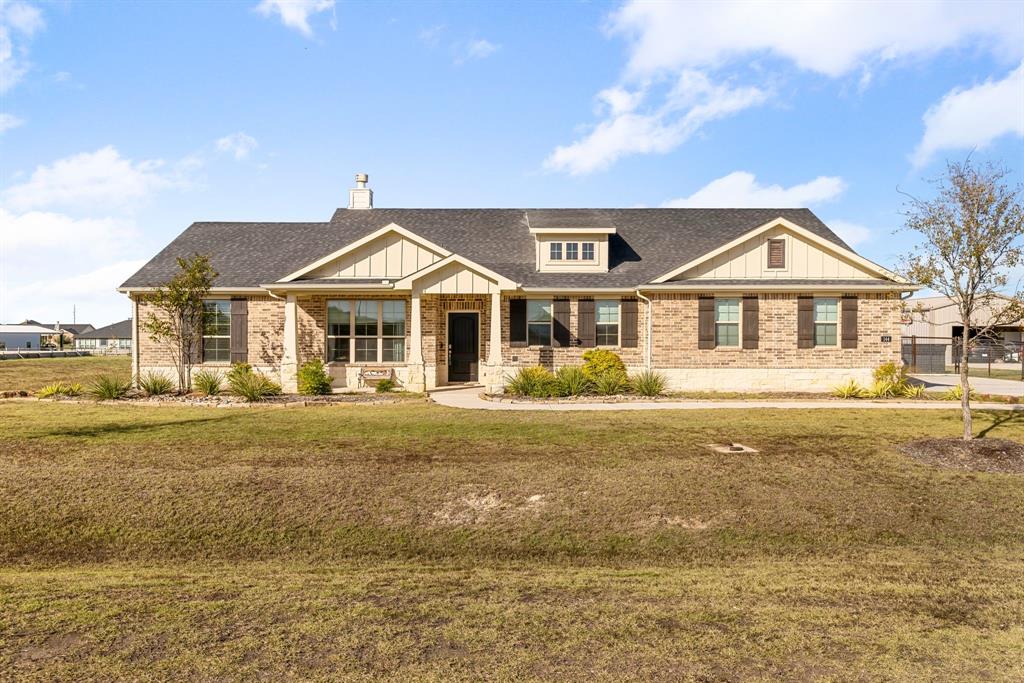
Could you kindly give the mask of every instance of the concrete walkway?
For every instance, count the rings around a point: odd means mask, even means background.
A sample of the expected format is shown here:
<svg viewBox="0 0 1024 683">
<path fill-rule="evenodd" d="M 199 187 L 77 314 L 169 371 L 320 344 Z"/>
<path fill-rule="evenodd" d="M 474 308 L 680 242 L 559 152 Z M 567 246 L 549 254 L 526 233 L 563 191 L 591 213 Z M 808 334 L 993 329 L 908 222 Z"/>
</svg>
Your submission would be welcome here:
<svg viewBox="0 0 1024 683">
<path fill-rule="evenodd" d="M 1020 397 L 1024 395 L 1024 382 L 1017 380 L 1013 380 L 971 376 L 969 380 L 971 388 L 980 394 L 985 394 Z M 959 385 L 960 381 L 959 375 L 947 374 L 916 374 L 911 376 L 922 381 L 929 390 L 944 390 L 950 387 Z"/>
<path fill-rule="evenodd" d="M 500 401 L 491 401 L 481 398 L 482 389 L 477 387 L 430 392 L 430 397 L 434 402 L 448 407 L 464 409 L 530 411 L 593 411 L 670 410 L 743 409 L 759 408 L 766 409 L 882 409 L 941 410 L 960 409 L 959 403 L 951 401 L 882 401 L 860 400 L 741 400 L 637 401 L 617 403 L 589 402 L 544 403 Z M 1007 410 L 1024 412 L 1024 405 L 1013 405 L 994 403 L 975 403 L 972 408 L 987 410 Z"/>
</svg>

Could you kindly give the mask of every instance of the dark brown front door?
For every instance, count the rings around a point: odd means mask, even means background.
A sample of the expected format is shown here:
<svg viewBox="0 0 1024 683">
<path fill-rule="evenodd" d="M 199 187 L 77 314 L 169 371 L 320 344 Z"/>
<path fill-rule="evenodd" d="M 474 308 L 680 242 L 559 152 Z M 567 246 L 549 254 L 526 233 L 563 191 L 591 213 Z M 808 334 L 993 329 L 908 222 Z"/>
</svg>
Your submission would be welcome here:
<svg viewBox="0 0 1024 683">
<path fill-rule="evenodd" d="M 455 382 L 478 381 L 479 342 L 478 313 L 460 313 L 454 312 L 448 314 L 448 381 Z"/>
</svg>

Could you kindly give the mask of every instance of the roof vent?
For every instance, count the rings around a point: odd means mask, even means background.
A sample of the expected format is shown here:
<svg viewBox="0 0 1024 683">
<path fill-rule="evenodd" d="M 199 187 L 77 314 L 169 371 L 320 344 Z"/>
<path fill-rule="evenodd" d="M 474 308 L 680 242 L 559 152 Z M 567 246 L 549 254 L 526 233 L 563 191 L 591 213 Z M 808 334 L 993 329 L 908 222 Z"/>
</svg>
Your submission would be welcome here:
<svg viewBox="0 0 1024 683">
<path fill-rule="evenodd" d="M 368 177 L 367 173 L 357 173 L 355 176 L 356 188 L 350 189 L 349 194 L 350 194 L 349 209 L 373 209 L 373 191 L 367 187 Z"/>
</svg>

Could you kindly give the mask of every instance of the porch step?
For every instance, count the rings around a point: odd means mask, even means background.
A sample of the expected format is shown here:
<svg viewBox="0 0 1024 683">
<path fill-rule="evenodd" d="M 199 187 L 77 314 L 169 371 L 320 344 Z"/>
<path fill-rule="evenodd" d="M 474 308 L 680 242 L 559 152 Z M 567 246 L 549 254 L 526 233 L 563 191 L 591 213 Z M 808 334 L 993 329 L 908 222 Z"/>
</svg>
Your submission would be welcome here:
<svg viewBox="0 0 1024 683">
<path fill-rule="evenodd" d="M 429 394 L 475 388 L 478 389 L 484 389 L 484 384 L 468 382 L 466 383 L 462 383 L 450 384 L 432 389 L 427 392 Z"/>
</svg>

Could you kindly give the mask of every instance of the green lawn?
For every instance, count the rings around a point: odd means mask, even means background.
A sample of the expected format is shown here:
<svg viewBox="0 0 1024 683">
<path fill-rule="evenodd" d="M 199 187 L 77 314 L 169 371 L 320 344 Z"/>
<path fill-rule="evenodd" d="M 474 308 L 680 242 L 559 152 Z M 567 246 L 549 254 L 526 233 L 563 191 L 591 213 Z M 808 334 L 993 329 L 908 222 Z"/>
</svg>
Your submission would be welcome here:
<svg viewBox="0 0 1024 683">
<path fill-rule="evenodd" d="M 97 375 L 108 374 L 118 374 L 129 377 L 131 370 L 131 362 L 129 354 L 119 356 L 97 356 L 4 360 L 0 361 L 0 390 L 18 390 L 35 391 L 44 386 L 58 381 L 75 382 L 86 384 Z"/>
<path fill-rule="evenodd" d="M 27 680 L 321 678 L 750 680 L 1021 679 L 1024 675 L 1024 477 L 944 471 L 910 461 L 892 449 L 900 440 L 958 433 L 956 412 L 798 411 L 707 411 L 580 414 L 456 411 L 425 404 L 228 409 L 0 403 L 0 669 Z M 975 424 L 988 435 L 1024 440 L 1024 415 L 979 413 Z M 701 445 L 724 440 L 738 440 L 761 450 L 757 455 L 716 455 Z"/>
</svg>

